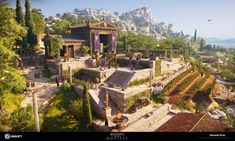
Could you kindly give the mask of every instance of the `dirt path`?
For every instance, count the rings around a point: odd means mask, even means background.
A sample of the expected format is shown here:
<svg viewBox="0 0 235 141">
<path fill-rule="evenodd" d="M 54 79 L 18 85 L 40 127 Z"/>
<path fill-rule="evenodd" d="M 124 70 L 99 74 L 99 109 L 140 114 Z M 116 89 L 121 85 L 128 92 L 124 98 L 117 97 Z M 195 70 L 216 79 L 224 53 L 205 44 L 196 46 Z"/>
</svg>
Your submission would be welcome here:
<svg viewBox="0 0 235 141">
<path fill-rule="evenodd" d="M 39 86 L 37 91 L 36 89 L 37 99 L 38 105 L 39 107 L 47 103 L 47 100 L 58 91 L 58 89 L 56 85 L 57 84 L 48 84 L 50 83 L 46 84 L 40 87 Z M 25 98 L 21 103 L 21 107 L 26 107 L 27 105 L 31 105 L 31 107 L 33 103 L 32 98 L 32 94 L 27 94 Z"/>
</svg>

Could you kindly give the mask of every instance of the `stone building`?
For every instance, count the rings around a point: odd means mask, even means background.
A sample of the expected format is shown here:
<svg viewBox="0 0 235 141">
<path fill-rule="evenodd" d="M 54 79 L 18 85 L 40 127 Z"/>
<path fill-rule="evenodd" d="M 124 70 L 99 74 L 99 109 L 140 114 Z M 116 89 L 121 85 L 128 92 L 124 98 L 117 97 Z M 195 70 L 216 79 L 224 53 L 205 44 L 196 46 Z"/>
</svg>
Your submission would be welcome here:
<svg viewBox="0 0 235 141">
<path fill-rule="evenodd" d="M 81 24 L 68 27 L 71 31 L 71 35 L 49 35 L 49 34 L 44 37 L 45 51 L 47 57 L 50 51 L 51 39 L 52 38 L 61 38 L 63 41 L 63 47 L 60 51 L 60 57 L 65 57 L 74 58 L 79 55 L 78 54 L 79 50 L 82 46 L 88 46 L 90 49 L 90 54 L 93 55 L 96 53 L 116 53 L 116 35 L 117 27 L 111 23 L 104 21 L 96 22 L 92 23 L 91 24 L 89 20 L 86 24 Z"/>
</svg>

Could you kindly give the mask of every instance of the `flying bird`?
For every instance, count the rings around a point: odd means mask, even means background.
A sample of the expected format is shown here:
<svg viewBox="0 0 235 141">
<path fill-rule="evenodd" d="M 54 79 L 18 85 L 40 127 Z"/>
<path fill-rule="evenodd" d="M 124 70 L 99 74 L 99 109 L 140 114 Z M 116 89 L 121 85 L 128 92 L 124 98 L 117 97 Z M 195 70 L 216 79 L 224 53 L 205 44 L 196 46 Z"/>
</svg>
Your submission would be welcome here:
<svg viewBox="0 0 235 141">
<path fill-rule="evenodd" d="M 211 22 L 213 20 L 209 19 L 211 20 L 207 20 L 207 22 Z"/>
</svg>

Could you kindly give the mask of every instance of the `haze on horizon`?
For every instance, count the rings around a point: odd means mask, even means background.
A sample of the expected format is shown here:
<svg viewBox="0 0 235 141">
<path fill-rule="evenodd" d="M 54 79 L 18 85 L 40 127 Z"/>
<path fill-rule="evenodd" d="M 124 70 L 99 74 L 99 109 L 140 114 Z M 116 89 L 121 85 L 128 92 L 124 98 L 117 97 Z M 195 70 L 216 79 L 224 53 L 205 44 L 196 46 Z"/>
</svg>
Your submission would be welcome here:
<svg viewBox="0 0 235 141">
<path fill-rule="evenodd" d="M 182 30 L 185 33 L 192 35 L 194 34 L 194 30 L 197 29 L 198 35 L 205 38 L 235 38 L 235 29 L 234 31 L 235 20 L 234 16 L 235 10 L 235 0 L 128 0 L 128 2 L 125 0 L 68 0 L 30 0 L 32 8 L 40 8 L 43 12 L 46 17 L 55 15 L 58 13 L 62 14 L 65 12 L 72 12 L 76 8 L 96 8 L 98 9 L 103 8 L 113 12 L 117 11 L 119 14 L 133 10 L 139 8 L 146 6 L 150 7 L 157 22 L 164 22 L 168 24 L 171 23 L 174 25 L 173 29 L 178 32 Z M 15 0 L 7 0 L 11 4 L 15 9 Z M 24 1 L 26 0 L 21 0 L 22 4 L 22 7 L 24 7 Z M 213 20 L 209 22 L 208 20 Z"/>
</svg>

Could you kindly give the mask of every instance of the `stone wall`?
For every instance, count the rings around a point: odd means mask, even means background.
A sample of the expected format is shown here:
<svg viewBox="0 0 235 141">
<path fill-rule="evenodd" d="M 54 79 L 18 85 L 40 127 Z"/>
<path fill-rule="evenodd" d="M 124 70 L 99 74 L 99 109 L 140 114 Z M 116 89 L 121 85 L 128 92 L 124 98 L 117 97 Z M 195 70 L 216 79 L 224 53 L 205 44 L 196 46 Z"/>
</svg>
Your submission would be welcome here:
<svg viewBox="0 0 235 141">
<path fill-rule="evenodd" d="M 170 73 L 169 72 L 177 69 L 177 67 L 178 69 L 180 65 L 179 62 L 180 58 L 173 58 L 172 60 L 174 61 L 162 60 L 161 61 L 161 70 L 162 74 L 166 73 Z"/>
<path fill-rule="evenodd" d="M 108 93 L 109 97 L 117 107 L 120 111 L 125 112 L 125 106 L 126 108 L 125 102 L 125 98 L 124 100 L 125 95 L 123 90 L 123 92 L 115 90 L 116 89 L 105 87 L 103 87 L 107 93 Z"/>
<path fill-rule="evenodd" d="M 23 65 L 24 66 L 33 66 L 35 65 L 34 61 L 35 63 L 36 61 L 37 65 L 43 65 L 45 62 L 45 57 L 43 56 L 38 56 L 37 58 L 33 57 L 22 57 Z"/>
<path fill-rule="evenodd" d="M 60 62 L 60 63 L 62 66 L 62 71 L 70 69 L 68 68 L 71 67 L 71 69 L 75 69 L 82 68 L 86 67 L 85 62 L 85 60 L 75 60 L 71 61 L 65 62 Z"/>
<path fill-rule="evenodd" d="M 136 91 L 130 93 L 130 92 L 128 93 L 124 91 L 115 90 L 114 88 L 104 87 L 103 87 L 107 93 L 108 93 L 109 97 L 112 101 L 117 107 L 121 112 L 125 113 L 130 107 L 131 106 L 134 104 L 135 100 L 139 98 L 140 97 L 144 97 L 148 98 L 151 94 L 152 89 L 150 88 L 144 88 L 140 90 Z"/>
<path fill-rule="evenodd" d="M 136 80 L 145 79 L 150 77 L 150 71 L 153 69 L 142 69 L 144 70 L 140 70 L 136 71 L 136 72 L 129 82 L 129 83 Z M 154 73 L 155 72 L 152 72 L 152 77 Z"/>
<path fill-rule="evenodd" d="M 156 123 L 162 118 L 166 116 L 170 111 L 171 110 L 171 106 L 172 105 L 166 104 L 161 107 L 152 111 L 139 119 L 133 123 L 128 126 L 128 127 L 121 131 L 124 132 L 142 132 L 147 130 L 145 129 L 147 129 L 151 126 Z"/>
<path fill-rule="evenodd" d="M 105 111 L 103 109 L 104 105 L 103 104 L 98 97 L 94 91 L 90 89 L 88 92 L 89 92 L 90 99 L 91 109 L 104 118 L 105 118 Z M 74 89 L 79 96 L 79 97 L 83 97 L 83 87 L 81 86 L 74 86 Z"/>
</svg>

